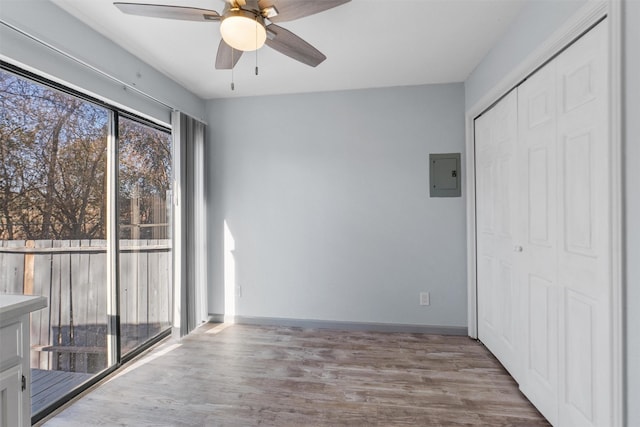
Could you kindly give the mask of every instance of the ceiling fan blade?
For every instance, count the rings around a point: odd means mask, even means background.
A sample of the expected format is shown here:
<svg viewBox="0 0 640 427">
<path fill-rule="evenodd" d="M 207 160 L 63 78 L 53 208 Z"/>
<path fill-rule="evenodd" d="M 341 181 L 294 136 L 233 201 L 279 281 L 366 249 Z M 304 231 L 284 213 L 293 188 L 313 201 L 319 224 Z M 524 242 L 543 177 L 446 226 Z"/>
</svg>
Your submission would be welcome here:
<svg viewBox="0 0 640 427">
<path fill-rule="evenodd" d="M 325 60 L 327 57 L 311 45 L 293 33 L 275 24 L 271 24 L 266 27 L 267 31 L 267 38 L 265 43 L 272 48 L 294 59 L 310 66 L 315 67 Z"/>
<path fill-rule="evenodd" d="M 124 13 L 134 15 L 149 17 L 171 19 L 191 21 L 219 21 L 220 17 L 219 13 L 213 10 L 188 7 L 166 5 L 134 3 L 114 2 L 114 5 Z"/>
<path fill-rule="evenodd" d="M 278 11 L 278 15 L 268 19 L 275 23 L 289 21 L 315 14 L 344 4 L 352 0 L 258 0 L 259 9 L 263 10 L 266 8 L 275 6 Z"/>
<path fill-rule="evenodd" d="M 237 63 L 244 51 L 234 49 L 230 46 L 223 40 L 221 40 L 218 49 L 216 58 L 215 69 L 232 69 Z"/>
</svg>

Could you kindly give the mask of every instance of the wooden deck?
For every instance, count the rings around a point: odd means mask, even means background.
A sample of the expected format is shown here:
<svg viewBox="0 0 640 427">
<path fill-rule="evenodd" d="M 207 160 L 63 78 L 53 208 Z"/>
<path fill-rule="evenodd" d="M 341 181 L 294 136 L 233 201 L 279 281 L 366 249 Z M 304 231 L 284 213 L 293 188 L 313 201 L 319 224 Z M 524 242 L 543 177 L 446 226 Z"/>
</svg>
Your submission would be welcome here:
<svg viewBox="0 0 640 427">
<path fill-rule="evenodd" d="M 31 413 L 34 414 L 41 410 L 93 376 L 92 374 L 78 373 L 37 369 L 31 369 Z"/>
</svg>

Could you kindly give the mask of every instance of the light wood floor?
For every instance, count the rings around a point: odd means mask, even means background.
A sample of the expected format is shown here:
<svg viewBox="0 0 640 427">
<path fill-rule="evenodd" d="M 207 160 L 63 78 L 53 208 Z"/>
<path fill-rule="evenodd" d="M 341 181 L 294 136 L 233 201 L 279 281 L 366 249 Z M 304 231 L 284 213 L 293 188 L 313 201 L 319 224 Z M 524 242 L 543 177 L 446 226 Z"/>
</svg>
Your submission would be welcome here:
<svg viewBox="0 0 640 427">
<path fill-rule="evenodd" d="M 95 425 L 160 426 L 368 426 L 372 425 L 391 426 L 412 425 L 431 426 L 486 425 L 539 426 L 548 424 L 519 391 L 516 384 L 499 363 L 482 345 L 466 337 L 449 337 L 433 335 L 334 331 L 235 325 L 205 325 L 180 342 L 168 341 L 106 383 L 92 391 L 46 422 L 46 426 L 91 426 Z"/>
</svg>

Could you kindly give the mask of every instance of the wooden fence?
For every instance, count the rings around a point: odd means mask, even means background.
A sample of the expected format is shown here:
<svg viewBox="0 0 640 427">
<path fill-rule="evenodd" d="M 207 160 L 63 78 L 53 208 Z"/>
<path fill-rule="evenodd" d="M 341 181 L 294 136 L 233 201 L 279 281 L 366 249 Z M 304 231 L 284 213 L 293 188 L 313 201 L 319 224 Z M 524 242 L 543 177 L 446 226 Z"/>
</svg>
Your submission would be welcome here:
<svg viewBox="0 0 640 427">
<path fill-rule="evenodd" d="M 38 240 L 33 241 L 0 241 L 0 293 L 10 293 L 40 295 L 47 297 L 48 307 L 31 314 L 31 368 L 62 370 L 76 372 L 94 373 L 106 368 L 107 317 L 106 240 Z M 170 326 L 172 269 L 170 240 L 120 240 L 120 308 L 121 342 L 124 353 Z"/>
</svg>

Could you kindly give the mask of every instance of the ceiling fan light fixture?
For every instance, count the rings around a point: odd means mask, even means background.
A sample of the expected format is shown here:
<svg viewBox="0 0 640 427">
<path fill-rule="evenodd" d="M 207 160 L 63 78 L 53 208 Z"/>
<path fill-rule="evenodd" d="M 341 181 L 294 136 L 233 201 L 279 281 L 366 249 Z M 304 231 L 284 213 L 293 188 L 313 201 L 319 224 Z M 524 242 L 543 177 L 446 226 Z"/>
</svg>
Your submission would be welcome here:
<svg viewBox="0 0 640 427">
<path fill-rule="evenodd" d="M 247 51 L 253 51 L 261 48 L 264 44 L 267 36 L 263 18 L 249 11 L 238 9 L 230 9 L 224 16 L 220 25 L 220 30 L 222 37 L 227 44 L 236 50 Z"/>
</svg>

